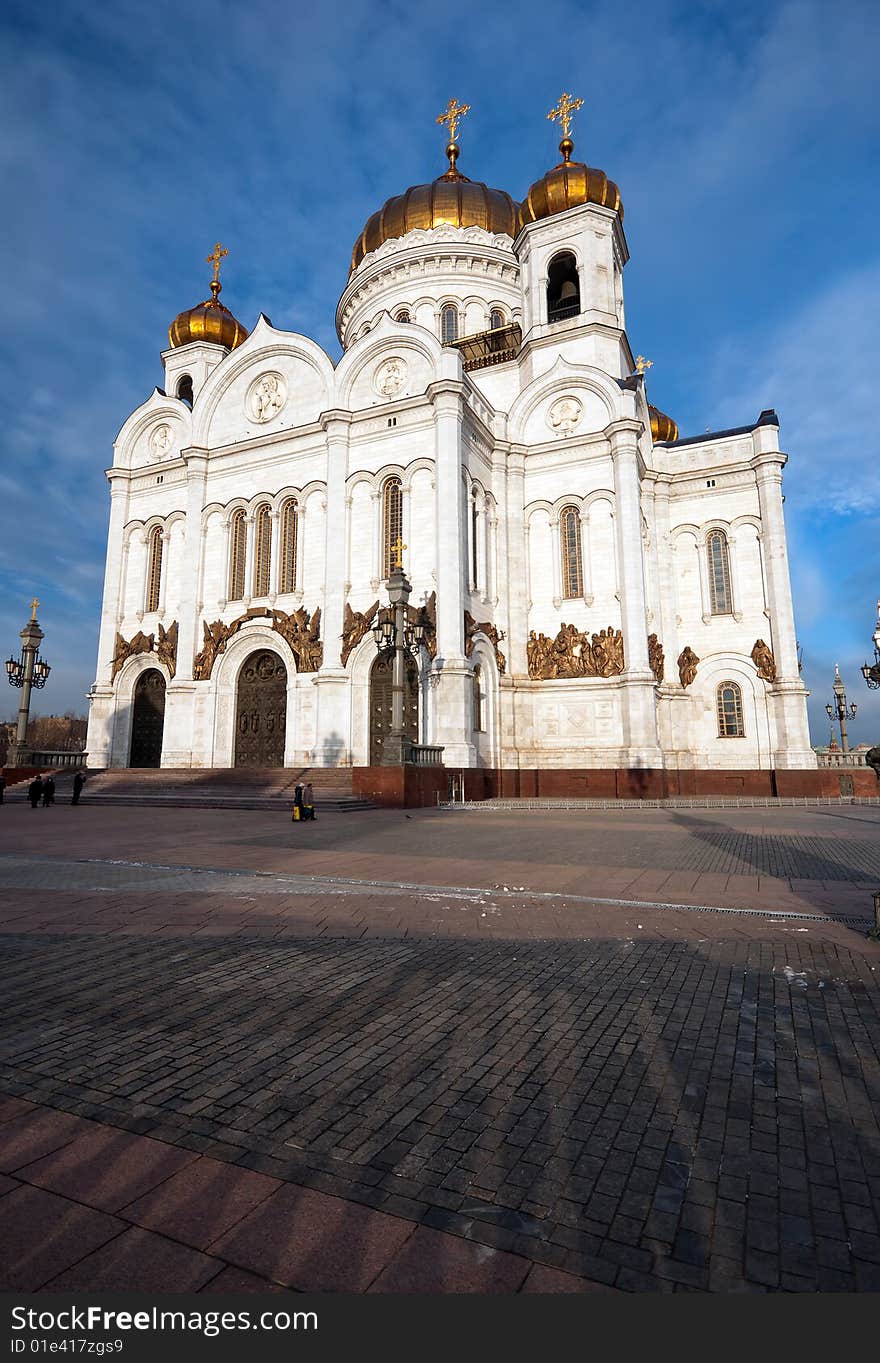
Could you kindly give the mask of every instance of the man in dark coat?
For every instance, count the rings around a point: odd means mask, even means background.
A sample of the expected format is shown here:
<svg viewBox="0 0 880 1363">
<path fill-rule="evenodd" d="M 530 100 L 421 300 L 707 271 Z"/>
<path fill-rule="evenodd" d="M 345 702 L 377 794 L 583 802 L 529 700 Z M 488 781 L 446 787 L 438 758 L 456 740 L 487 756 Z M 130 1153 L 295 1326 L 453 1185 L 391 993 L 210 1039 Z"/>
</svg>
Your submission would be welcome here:
<svg viewBox="0 0 880 1363">
<path fill-rule="evenodd" d="M 55 782 L 53 776 L 49 775 L 43 781 L 43 807 L 47 807 L 54 804 L 55 788 Z"/>
<path fill-rule="evenodd" d="M 28 795 L 32 808 L 37 808 L 43 793 L 43 783 L 41 778 L 38 774 L 30 784 L 28 790 Z"/>
<path fill-rule="evenodd" d="M 79 802 L 81 793 L 86 780 L 85 776 L 82 772 L 77 771 L 73 779 L 73 793 L 71 803 L 76 806 Z"/>
</svg>

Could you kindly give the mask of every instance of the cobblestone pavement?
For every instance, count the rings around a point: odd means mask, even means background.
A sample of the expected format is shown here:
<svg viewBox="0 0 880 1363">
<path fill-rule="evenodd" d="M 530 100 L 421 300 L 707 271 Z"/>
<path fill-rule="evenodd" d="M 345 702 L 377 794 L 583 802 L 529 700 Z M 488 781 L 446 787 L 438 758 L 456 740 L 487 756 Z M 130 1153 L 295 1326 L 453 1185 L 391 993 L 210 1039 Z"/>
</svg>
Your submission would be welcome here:
<svg viewBox="0 0 880 1363">
<path fill-rule="evenodd" d="M 326 818 L 307 841 L 266 854 L 262 816 L 150 814 L 150 857 L 129 864 L 144 835 L 141 810 L 108 811 L 84 825 L 78 811 L 16 812 L 14 850 L 0 859 L 0 1090 L 362 1208 L 517 1258 L 520 1285 L 530 1263 L 626 1290 L 880 1290 L 880 1071 L 877 980 L 880 950 L 846 922 L 864 916 L 875 814 L 734 814 L 709 819 L 713 836 L 678 827 L 681 814 L 604 816 L 597 827 L 576 816 L 551 817 L 535 838 L 535 818 L 431 814 Z M 822 880 L 755 875 L 759 844 L 781 870 L 795 840 L 803 842 Z M 709 860 L 683 880 L 657 862 L 664 829 Z M 420 847 L 436 885 L 484 885 L 484 891 L 417 889 Z M 248 1269 L 233 1227 L 215 1253 Z M 646 892 L 682 893 L 686 882 L 693 904 L 670 908 Z M 572 893 L 588 865 L 596 900 Z M 726 880 L 714 860 L 722 843 L 733 867 Z M 524 841 L 540 843 L 540 857 L 519 863 Z M 381 855 L 404 836 L 412 841 L 405 853 Z M 388 885 L 365 885 L 382 864 Z M 732 895 L 752 914 L 724 911 Z"/>
</svg>

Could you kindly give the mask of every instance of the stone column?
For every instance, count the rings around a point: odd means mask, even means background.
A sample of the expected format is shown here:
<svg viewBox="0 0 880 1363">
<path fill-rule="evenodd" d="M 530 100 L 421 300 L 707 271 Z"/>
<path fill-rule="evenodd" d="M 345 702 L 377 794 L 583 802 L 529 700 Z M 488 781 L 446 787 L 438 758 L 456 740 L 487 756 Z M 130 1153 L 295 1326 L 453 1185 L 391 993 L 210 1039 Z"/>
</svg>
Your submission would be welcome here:
<svg viewBox="0 0 880 1363">
<path fill-rule="evenodd" d="M 654 677 L 649 664 L 647 636 L 647 607 L 643 549 L 638 438 L 642 424 L 634 419 L 620 419 L 605 429 L 610 440 L 614 473 L 615 507 L 615 525 L 625 666 L 621 695 L 625 761 L 634 766 L 659 767 L 663 765 L 658 736 Z"/>
<path fill-rule="evenodd" d="M 466 586 L 463 548 L 466 543 L 465 501 L 462 477 L 462 419 L 463 387 L 459 380 L 445 379 L 428 386 L 428 395 L 435 409 L 435 496 L 437 563 L 437 657 L 434 665 L 440 669 L 440 680 L 436 691 L 437 741 L 444 746 L 443 761 L 449 767 L 475 765 L 470 713 L 470 688 L 472 674 L 464 653 L 464 613 Z"/>
<path fill-rule="evenodd" d="M 783 467 L 787 457 L 776 449 L 770 448 L 761 451 L 751 462 L 755 471 L 761 519 L 761 543 L 766 583 L 770 638 L 766 640 L 774 654 L 777 675 L 769 690 L 771 713 L 775 722 L 775 740 L 772 755 L 773 766 L 785 768 L 815 767 L 816 758 L 810 743 L 806 703 L 807 691 L 800 679 L 787 552 L 781 489 Z M 754 434 L 761 443 L 775 444 L 778 438 L 776 427 L 762 427 Z"/>
<path fill-rule="evenodd" d="M 115 652 L 116 636 L 125 608 L 120 596 L 122 580 L 124 527 L 128 516 L 129 488 L 129 474 L 127 470 L 111 469 L 107 475 L 110 482 L 110 511 L 102 607 L 95 681 L 89 692 L 89 721 L 87 739 L 88 760 L 91 768 L 104 768 L 111 762 L 115 704 L 115 694 L 112 683 L 112 663 Z"/>
<path fill-rule="evenodd" d="M 321 417 L 327 440 L 327 462 L 323 592 L 322 599 L 321 638 L 323 646 L 322 666 L 318 674 L 312 679 L 317 691 L 316 736 L 316 765 L 337 766 L 350 760 L 351 744 L 351 706 L 348 674 L 341 664 L 341 656 L 346 566 L 344 539 L 346 526 L 345 495 L 348 466 L 348 445 L 351 414 L 341 410 L 334 410 Z"/>
<path fill-rule="evenodd" d="M 199 596 L 202 547 L 202 517 L 206 499 L 208 452 L 206 448 L 191 448 L 182 452 L 186 465 L 186 517 L 182 561 L 176 568 L 179 579 L 178 639 L 175 676 L 167 687 L 162 766 L 179 767 L 210 765 L 210 741 L 207 733 L 197 737 L 196 713 L 197 695 L 200 684 L 194 682 L 192 672 L 194 656 L 201 646 L 199 623 Z"/>
</svg>

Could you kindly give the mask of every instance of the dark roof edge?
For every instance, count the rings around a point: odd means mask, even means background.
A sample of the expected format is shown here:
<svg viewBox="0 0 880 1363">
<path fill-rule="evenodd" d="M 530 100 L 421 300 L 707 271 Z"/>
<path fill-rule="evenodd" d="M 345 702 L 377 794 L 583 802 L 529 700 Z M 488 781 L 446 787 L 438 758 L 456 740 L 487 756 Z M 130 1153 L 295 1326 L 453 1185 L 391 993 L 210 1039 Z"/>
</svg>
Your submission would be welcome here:
<svg viewBox="0 0 880 1363">
<path fill-rule="evenodd" d="M 750 433 L 762 426 L 773 426 L 778 428 L 780 424 L 778 416 L 774 409 L 766 409 L 760 413 L 758 420 L 750 425 L 707 433 L 702 435 L 681 438 L 675 441 L 661 441 L 656 443 L 671 448 L 700 443 L 710 443 L 717 440 Z"/>
</svg>

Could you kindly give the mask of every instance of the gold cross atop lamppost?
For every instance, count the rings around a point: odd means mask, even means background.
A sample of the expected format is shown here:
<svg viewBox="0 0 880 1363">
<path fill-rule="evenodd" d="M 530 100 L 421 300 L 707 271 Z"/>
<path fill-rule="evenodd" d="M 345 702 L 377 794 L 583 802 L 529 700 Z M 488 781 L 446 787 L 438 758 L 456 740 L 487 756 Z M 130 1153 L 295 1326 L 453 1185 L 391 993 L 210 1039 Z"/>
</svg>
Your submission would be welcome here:
<svg viewBox="0 0 880 1363">
<path fill-rule="evenodd" d="M 461 119 L 469 113 L 471 106 L 467 104 L 461 106 L 454 97 L 449 101 L 445 112 L 437 117 L 436 122 L 442 125 L 447 125 L 449 130 L 449 141 L 446 148 L 446 153 L 449 159 L 449 170 L 446 174 L 454 179 L 456 172 L 455 164 L 459 153 L 459 147 L 456 140 L 457 131 Z"/>
<path fill-rule="evenodd" d="M 35 596 L 31 603 L 31 621 L 36 621 L 36 613 L 37 609 L 40 604 L 39 600 Z"/>
<path fill-rule="evenodd" d="M 572 98 L 569 93 L 564 91 L 557 106 L 547 113 L 547 118 L 552 121 L 559 121 L 563 135 L 559 145 L 559 149 L 565 161 L 569 162 L 574 145 L 570 135 L 571 128 L 572 114 L 582 107 L 584 101 L 580 98 Z"/>
<path fill-rule="evenodd" d="M 399 536 L 397 542 L 391 546 L 391 562 L 392 570 L 403 570 L 403 551 L 408 548 L 407 544 L 403 543 L 402 536 Z"/>
<path fill-rule="evenodd" d="M 637 355 L 635 362 L 635 370 L 640 375 L 644 375 L 647 369 L 653 366 L 653 361 L 641 355 Z"/>
</svg>

